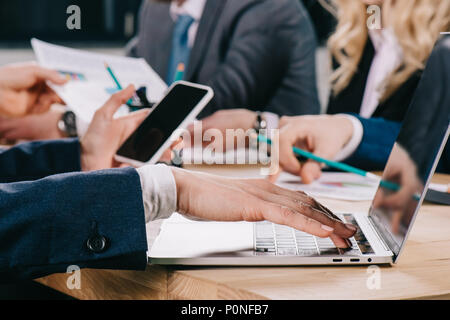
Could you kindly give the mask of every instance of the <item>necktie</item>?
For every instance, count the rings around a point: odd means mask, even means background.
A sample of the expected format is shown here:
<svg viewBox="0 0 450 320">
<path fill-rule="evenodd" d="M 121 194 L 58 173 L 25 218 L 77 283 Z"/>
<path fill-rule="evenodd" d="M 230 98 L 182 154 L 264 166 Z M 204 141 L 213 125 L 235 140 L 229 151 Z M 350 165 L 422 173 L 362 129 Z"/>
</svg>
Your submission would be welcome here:
<svg viewBox="0 0 450 320">
<path fill-rule="evenodd" d="M 171 85 L 174 81 L 177 70 L 178 65 L 182 63 L 186 66 L 189 61 L 190 51 L 188 40 L 188 32 L 190 27 L 195 20 L 191 16 L 187 15 L 179 15 L 174 29 L 172 41 L 172 47 L 171 56 L 169 62 L 168 72 L 166 81 L 168 85 Z"/>
</svg>

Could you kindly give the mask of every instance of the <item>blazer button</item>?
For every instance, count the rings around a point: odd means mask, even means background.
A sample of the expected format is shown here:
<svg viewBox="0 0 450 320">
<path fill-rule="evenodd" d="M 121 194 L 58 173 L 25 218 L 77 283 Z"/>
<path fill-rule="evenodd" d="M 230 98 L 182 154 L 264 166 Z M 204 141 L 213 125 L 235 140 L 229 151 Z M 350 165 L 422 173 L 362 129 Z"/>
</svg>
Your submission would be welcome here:
<svg viewBox="0 0 450 320">
<path fill-rule="evenodd" d="M 95 253 L 99 253 L 103 252 L 106 248 L 107 244 L 107 240 L 105 237 L 98 235 L 94 236 L 93 236 L 88 239 L 86 244 L 88 249 L 93 252 Z"/>
</svg>

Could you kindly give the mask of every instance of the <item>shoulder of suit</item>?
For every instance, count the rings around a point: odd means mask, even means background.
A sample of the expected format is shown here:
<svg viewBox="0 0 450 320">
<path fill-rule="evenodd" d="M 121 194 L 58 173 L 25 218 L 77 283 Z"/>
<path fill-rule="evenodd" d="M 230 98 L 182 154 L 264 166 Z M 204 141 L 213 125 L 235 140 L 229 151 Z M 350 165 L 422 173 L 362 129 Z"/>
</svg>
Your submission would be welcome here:
<svg viewBox="0 0 450 320">
<path fill-rule="evenodd" d="M 447 53 L 449 49 L 450 51 L 450 33 L 446 33 L 441 36 L 436 45 L 436 49 L 439 50 L 445 50 Z"/>
<path fill-rule="evenodd" d="M 447 66 L 450 66 L 450 34 L 446 34 L 442 36 L 441 36 L 436 43 L 434 48 L 428 60 L 430 61 L 433 60 L 439 60 L 440 65 L 442 63 Z"/>
</svg>

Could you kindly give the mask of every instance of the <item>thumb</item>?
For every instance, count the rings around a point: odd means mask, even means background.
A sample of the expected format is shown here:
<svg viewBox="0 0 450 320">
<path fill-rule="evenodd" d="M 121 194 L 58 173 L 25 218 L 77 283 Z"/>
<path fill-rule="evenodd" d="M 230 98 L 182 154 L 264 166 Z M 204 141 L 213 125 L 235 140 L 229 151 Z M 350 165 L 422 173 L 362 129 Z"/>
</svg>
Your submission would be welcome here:
<svg viewBox="0 0 450 320">
<path fill-rule="evenodd" d="M 62 85 L 66 83 L 67 81 L 65 78 L 60 75 L 57 71 L 45 68 L 38 66 L 35 67 L 34 72 L 35 77 L 39 79 L 39 80 L 48 81 L 58 85 Z"/>
<path fill-rule="evenodd" d="M 314 155 L 327 160 L 332 160 L 336 153 L 333 147 L 326 140 L 322 140 L 317 137 L 316 136 L 314 140 L 310 139 L 307 140 L 308 148 L 313 151 Z M 309 160 L 302 166 L 300 174 L 302 180 L 305 184 L 309 184 L 316 180 L 320 178 L 321 174 L 322 164 L 313 160 Z"/>
<path fill-rule="evenodd" d="M 320 164 L 314 161 L 307 161 L 302 167 L 300 173 L 301 178 L 303 183 L 308 184 L 309 184 L 321 177 L 321 168 Z"/>
<path fill-rule="evenodd" d="M 299 175 L 301 167 L 300 163 L 296 157 L 293 151 L 293 146 L 298 142 L 306 139 L 305 133 L 292 127 L 288 125 L 280 131 L 279 142 L 279 156 L 281 168 L 285 171 L 297 175 Z"/>
<path fill-rule="evenodd" d="M 112 95 L 110 99 L 97 111 L 102 114 L 107 118 L 112 119 L 117 110 L 131 98 L 135 92 L 135 87 L 132 85 L 130 85 L 125 89 Z"/>
<path fill-rule="evenodd" d="M 122 117 L 116 120 L 123 124 L 124 132 L 123 130 L 122 136 L 124 141 L 121 142 L 123 142 L 137 129 L 148 116 L 150 113 L 151 109 L 143 109 L 138 111 Z"/>
</svg>

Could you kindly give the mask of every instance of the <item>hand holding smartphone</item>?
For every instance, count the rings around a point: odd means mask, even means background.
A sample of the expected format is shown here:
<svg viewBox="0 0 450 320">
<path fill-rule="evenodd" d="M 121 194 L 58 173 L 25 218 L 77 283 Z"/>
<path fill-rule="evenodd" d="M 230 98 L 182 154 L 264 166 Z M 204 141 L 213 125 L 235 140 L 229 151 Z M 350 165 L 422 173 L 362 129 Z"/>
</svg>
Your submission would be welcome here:
<svg viewBox="0 0 450 320">
<path fill-rule="evenodd" d="M 121 147 L 117 153 L 116 160 L 120 162 L 124 162 L 138 167 L 147 164 L 154 164 L 158 162 L 164 151 L 170 147 L 172 139 L 179 138 L 172 136 L 177 129 L 183 129 L 193 122 L 197 116 L 210 101 L 213 97 L 213 90 L 209 87 L 182 81 L 173 84 L 166 95 L 153 109 L 149 115 L 140 126 L 127 140 Z"/>
</svg>

